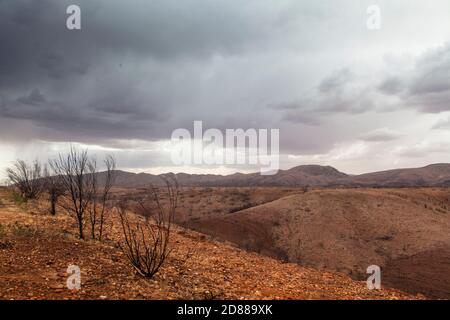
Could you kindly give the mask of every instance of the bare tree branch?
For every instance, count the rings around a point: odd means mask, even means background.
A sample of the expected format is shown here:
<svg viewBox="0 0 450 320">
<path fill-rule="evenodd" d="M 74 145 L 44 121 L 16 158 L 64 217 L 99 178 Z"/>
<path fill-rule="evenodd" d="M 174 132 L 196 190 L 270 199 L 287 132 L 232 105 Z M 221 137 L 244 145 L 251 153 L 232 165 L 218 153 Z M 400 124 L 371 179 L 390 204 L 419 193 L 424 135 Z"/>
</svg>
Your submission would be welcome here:
<svg viewBox="0 0 450 320">
<path fill-rule="evenodd" d="M 36 159 L 31 165 L 22 160 L 17 160 L 12 167 L 6 170 L 8 178 L 14 186 L 18 188 L 22 195 L 25 200 L 38 198 L 41 192 L 43 187 L 42 174 L 42 168 L 40 163 Z"/>
<path fill-rule="evenodd" d="M 44 185 L 43 186 L 43 190 L 47 192 L 49 196 L 50 200 L 51 207 L 50 211 L 52 215 L 56 215 L 56 205 L 58 202 L 58 198 L 66 194 L 66 190 L 61 178 L 59 175 L 55 175 L 52 171 L 51 173 L 49 169 L 46 165 L 44 169 L 43 181 Z"/>
<path fill-rule="evenodd" d="M 146 206 L 145 201 L 140 201 L 139 204 L 145 219 L 143 223 L 138 222 L 134 224 L 130 222 L 127 213 L 126 205 L 122 204 L 119 208 L 119 214 L 122 228 L 123 240 L 119 245 L 135 270 L 141 275 L 149 278 L 158 272 L 161 267 L 170 253 L 169 245 L 171 232 L 171 227 L 174 220 L 178 197 L 178 185 L 176 180 L 171 181 L 165 177 L 166 190 L 169 200 L 167 207 L 161 205 L 159 193 L 157 188 L 151 187 L 148 192 L 154 202 L 154 206 L 150 207 Z"/>
<path fill-rule="evenodd" d="M 89 171 L 91 176 L 92 190 L 93 191 L 91 203 L 88 208 L 89 214 L 89 218 L 91 229 L 91 238 L 94 239 L 102 240 L 103 236 L 103 230 L 107 212 L 109 211 L 108 206 L 109 195 L 114 183 L 116 175 L 115 168 L 116 170 L 116 162 L 114 156 L 108 155 L 104 162 L 106 170 L 103 174 L 105 178 L 104 179 L 102 189 L 98 185 L 99 174 L 96 170 L 96 165 L 94 161 L 92 161 Z"/>
<path fill-rule="evenodd" d="M 66 156 L 61 155 L 56 159 L 51 161 L 50 164 L 55 174 L 61 177 L 61 181 L 67 191 L 66 200 L 65 204 L 71 204 L 64 207 L 75 214 L 79 231 L 79 238 L 84 240 L 84 226 L 85 212 L 91 201 L 94 192 L 92 188 L 92 175 L 89 174 L 89 170 L 93 165 L 90 159 L 89 161 L 87 150 L 79 151 L 72 147 Z"/>
</svg>

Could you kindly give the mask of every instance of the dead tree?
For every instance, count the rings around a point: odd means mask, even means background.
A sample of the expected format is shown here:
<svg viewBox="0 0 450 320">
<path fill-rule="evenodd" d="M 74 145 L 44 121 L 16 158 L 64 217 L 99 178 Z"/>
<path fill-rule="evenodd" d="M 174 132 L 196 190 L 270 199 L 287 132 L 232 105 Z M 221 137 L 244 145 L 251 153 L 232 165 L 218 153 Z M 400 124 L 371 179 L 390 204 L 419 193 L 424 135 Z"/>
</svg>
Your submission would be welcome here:
<svg viewBox="0 0 450 320">
<path fill-rule="evenodd" d="M 56 215 L 56 205 L 58 202 L 59 197 L 65 195 L 66 191 L 65 187 L 60 176 L 52 174 L 46 165 L 44 169 L 44 175 L 43 182 L 44 184 L 43 189 L 48 193 L 50 201 L 51 206 L 50 211 L 52 215 Z"/>
<path fill-rule="evenodd" d="M 103 190 L 101 197 L 101 202 L 102 206 L 101 207 L 100 218 L 99 239 L 101 242 L 103 235 L 103 231 L 105 219 L 105 215 L 107 206 L 107 202 L 109 199 L 111 189 L 114 185 L 117 173 L 116 170 L 116 159 L 112 156 L 107 156 L 107 157 L 104 163 L 106 168 L 104 185 Z"/>
<path fill-rule="evenodd" d="M 178 184 L 174 181 L 165 180 L 166 190 L 168 197 L 168 202 L 165 206 L 161 203 L 158 189 L 153 187 L 148 190 L 148 194 L 151 198 L 153 202 L 153 206 L 149 207 L 143 200 L 138 203 L 142 210 L 141 212 L 145 217 L 144 221 L 134 223 L 130 221 L 127 212 L 126 205 L 122 204 L 119 208 L 119 213 L 123 235 L 123 241 L 118 244 L 135 270 L 141 275 L 145 277 L 150 278 L 157 273 L 167 258 L 170 252 L 169 246 L 172 224 L 174 220 L 178 197 Z"/>
<path fill-rule="evenodd" d="M 17 187 L 20 192 L 22 196 L 25 200 L 34 199 L 38 198 L 42 190 L 43 185 L 42 178 L 42 168 L 40 163 L 36 159 L 31 165 L 22 160 L 17 160 L 12 167 L 6 170 L 7 175 L 13 186 Z"/>
<path fill-rule="evenodd" d="M 89 163 L 88 167 L 91 185 L 90 187 L 92 191 L 91 196 L 91 201 L 87 208 L 87 210 L 89 214 L 89 220 L 91 228 L 91 237 L 94 241 L 95 239 L 95 229 L 97 221 L 97 203 L 98 199 L 97 194 L 98 187 L 97 182 L 97 168 L 95 159 L 94 159 Z"/>
<path fill-rule="evenodd" d="M 86 210 L 92 199 L 94 191 L 93 190 L 92 175 L 89 174 L 89 168 L 91 167 L 92 163 L 88 156 L 87 150 L 79 151 L 72 147 L 67 155 L 61 155 L 56 159 L 50 162 L 52 168 L 56 175 L 61 177 L 61 181 L 67 192 L 65 196 L 66 200 L 63 204 L 64 208 L 70 212 L 72 212 L 76 218 L 78 226 L 79 236 L 80 239 L 84 239 L 84 223 Z"/>
<path fill-rule="evenodd" d="M 96 239 L 101 241 L 103 237 L 103 232 L 106 215 L 108 208 L 108 201 L 110 196 L 110 192 L 114 183 L 116 175 L 116 162 L 114 156 L 108 155 L 104 162 L 106 170 L 103 174 L 105 179 L 102 182 L 102 187 L 99 187 L 98 182 L 99 175 L 96 168 L 96 162 L 92 160 L 89 169 L 89 173 L 91 176 L 90 180 L 92 184 L 91 188 L 93 191 L 91 204 L 88 206 L 90 227 L 91 227 L 91 238 Z"/>
</svg>

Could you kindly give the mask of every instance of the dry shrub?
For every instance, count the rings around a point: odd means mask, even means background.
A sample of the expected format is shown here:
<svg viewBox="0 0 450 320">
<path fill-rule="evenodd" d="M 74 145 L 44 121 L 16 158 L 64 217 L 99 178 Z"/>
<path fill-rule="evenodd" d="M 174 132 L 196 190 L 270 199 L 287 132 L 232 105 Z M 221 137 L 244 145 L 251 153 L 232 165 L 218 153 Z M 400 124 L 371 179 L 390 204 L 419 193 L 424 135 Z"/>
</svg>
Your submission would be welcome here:
<svg viewBox="0 0 450 320">
<path fill-rule="evenodd" d="M 7 168 L 6 172 L 9 180 L 15 188 L 19 190 L 21 196 L 25 201 L 31 199 L 37 199 L 41 193 L 43 188 L 42 177 L 42 169 L 41 165 L 37 160 L 30 164 L 22 160 L 17 160 L 11 168 Z"/>
<path fill-rule="evenodd" d="M 170 181 L 165 179 L 168 202 L 164 207 L 160 201 L 159 190 L 153 187 L 147 190 L 147 194 L 153 201 L 152 205 L 148 206 L 148 200 L 139 200 L 140 212 L 144 217 L 143 221 L 134 222 L 130 221 L 127 211 L 127 205 L 122 203 L 119 207 L 119 213 L 123 236 L 123 241 L 118 244 L 133 267 L 140 275 L 149 278 L 153 277 L 159 270 L 166 260 L 171 251 L 169 247 L 170 237 L 176 209 L 178 197 L 178 184 L 174 181 Z"/>
</svg>

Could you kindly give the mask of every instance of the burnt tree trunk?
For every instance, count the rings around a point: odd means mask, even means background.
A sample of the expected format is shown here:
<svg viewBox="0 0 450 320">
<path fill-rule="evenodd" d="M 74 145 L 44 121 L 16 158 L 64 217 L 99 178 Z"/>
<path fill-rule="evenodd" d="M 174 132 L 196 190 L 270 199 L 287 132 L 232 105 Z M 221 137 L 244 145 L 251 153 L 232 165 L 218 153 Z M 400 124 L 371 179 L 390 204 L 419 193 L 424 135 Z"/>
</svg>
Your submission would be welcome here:
<svg viewBox="0 0 450 320">
<path fill-rule="evenodd" d="M 56 215 L 56 209 L 57 197 L 54 195 L 52 195 L 51 198 L 51 213 L 52 215 Z"/>
</svg>

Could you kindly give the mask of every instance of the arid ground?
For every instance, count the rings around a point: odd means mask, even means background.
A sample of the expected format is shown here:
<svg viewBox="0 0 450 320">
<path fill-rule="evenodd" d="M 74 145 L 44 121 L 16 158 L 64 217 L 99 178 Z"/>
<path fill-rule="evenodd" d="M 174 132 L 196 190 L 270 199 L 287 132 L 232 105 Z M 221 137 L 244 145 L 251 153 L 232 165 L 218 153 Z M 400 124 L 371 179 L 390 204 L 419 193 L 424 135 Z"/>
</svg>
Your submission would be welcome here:
<svg viewBox="0 0 450 320">
<path fill-rule="evenodd" d="M 203 188 L 186 187 L 181 189 L 180 203 L 177 213 L 177 224 L 208 235 L 216 240 L 235 245 L 242 249 L 275 258 L 280 261 L 294 263 L 320 270 L 345 273 L 355 280 L 367 279 L 366 268 L 371 265 L 379 265 L 382 270 L 382 284 L 415 294 L 421 293 L 433 298 L 450 298 L 450 190 L 446 188 L 312 188 L 260 187 L 256 188 L 240 187 L 215 187 Z M 118 198 L 140 198 L 141 189 L 123 189 L 115 193 Z"/>
<path fill-rule="evenodd" d="M 382 280 L 384 284 L 414 293 L 420 292 L 434 298 L 450 298 L 450 191 L 445 188 L 408 188 L 406 189 L 322 189 L 306 191 L 284 190 L 284 196 L 281 190 L 264 189 L 253 191 L 249 189 L 241 190 L 241 196 L 244 200 L 243 209 L 237 211 L 233 207 L 227 212 L 212 214 L 205 213 L 204 217 L 187 219 L 185 224 L 191 228 L 211 235 L 219 239 L 230 241 L 242 248 L 284 260 L 319 269 L 343 272 L 358 280 L 366 279 L 366 268 L 371 265 L 379 265 L 382 269 Z M 217 202 L 223 206 L 228 202 L 224 199 Z"/>
<path fill-rule="evenodd" d="M 167 262 L 152 280 L 143 278 L 133 270 L 117 244 L 121 237 L 120 228 L 117 216 L 113 213 L 109 216 L 106 228 L 106 240 L 101 242 L 77 239 L 75 220 L 62 212 L 52 217 L 48 212 L 48 204 L 44 201 L 30 201 L 24 204 L 17 200 L 9 190 L 0 189 L 0 299 L 246 299 L 421 299 L 426 297 L 421 294 L 411 294 L 389 288 L 385 282 L 381 290 L 368 290 L 365 281 L 355 280 L 341 272 L 321 270 L 309 266 L 286 262 L 253 252 L 248 252 L 230 244 L 215 241 L 212 237 L 176 226 L 171 241 L 172 251 Z M 222 220 L 237 214 L 237 197 L 269 205 L 275 204 L 286 196 L 295 199 L 305 196 L 294 190 L 281 190 L 264 189 L 253 191 L 234 189 L 183 189 L 181 211 L 190 207 L 189 203 L 197 203 L 184 217 L 180 217 L 179 224 L 197 222 L 197 227 L 204 227 L 208 217 L 200 208 L 210 201 L 217 204 L 216 211 L 209 217 Z M 80 266 L 82 283 L 80 290 L 69 290 L 66 286 L 68 265 Z M 116 198 L 135 193 L 139 190 L 115 190 Z M 393 268 L 402 268 L 402 261 L 398 261 Z M 246 200 L 241 202 L 240 206 L 251 205 Z M 143 218 L 134 214 L 133 222 Z M 228 225 L 223 225 L 225 230 L 232 230 Z M 256 235 L 260 227 L 255 227 Z M 230 201 L 217 201 L 226 198 Z M 195 218 L 189 220 L 189 214 Z M 214 228 L 209 233 L 216 233 Z"/>
</svg>

